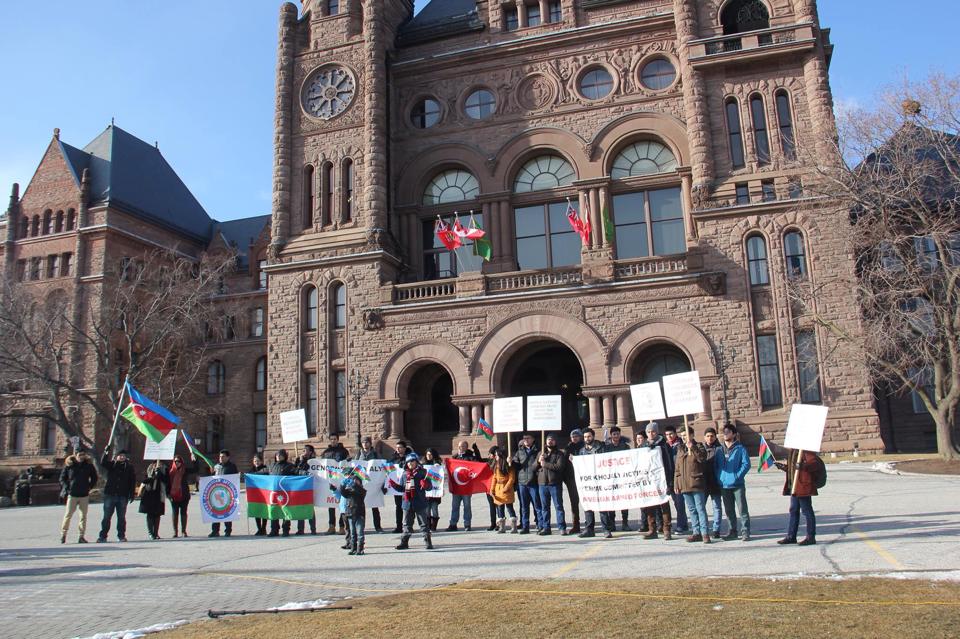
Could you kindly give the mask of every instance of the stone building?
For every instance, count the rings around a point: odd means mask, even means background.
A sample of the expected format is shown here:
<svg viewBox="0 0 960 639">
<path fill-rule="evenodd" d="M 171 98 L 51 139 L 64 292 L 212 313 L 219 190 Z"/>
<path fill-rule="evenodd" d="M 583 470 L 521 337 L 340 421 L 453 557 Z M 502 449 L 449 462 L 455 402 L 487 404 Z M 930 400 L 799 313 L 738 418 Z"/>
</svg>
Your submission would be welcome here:
<svg viewBox="0 0 960 639">
<path fill-rule="evenodd" d="M 13 198 L 7 220 L 73 207 L 79 229 L 37 237 L 9 227 L 4 252 L 8 268 L 49 250 L 89 255 L 63 285 L 96 293 L 97 260 L 119 260 L 126 242 L 183 234 L 195 250 L 241 250 L 241 266 L 231 293 L 266 313 L 266 325 L 220 347 L 223 369 L 212 369 L 207 446 L 227 445 L 242 455 L 281 447 L 279 413 L 303 406 L 312 439 L 340 432 L 351 445 L 362 432 L 388 445 L 400 439 L 447 452 L 457 438 L 470 438 L 480 416 L 492 420 L 492 400 L 502 396 L 556 394 L 563 396 L 564 433 L 578 426 L 635 428 L 628 386 L 695 368 L 700 374 L 706 409 L 694 422 L 699 430 L 729 418 L 741 425 L 746 443 L 755 445 L 758 433 L 781 443 L 790 405 L 799 401 L 830 406 L 825 450 L 882 450 L 881 426 L 865 365 L 842 351 L 787 300 L 787 281 L 804 278 L 823 284 L 854 266 L 843 239 L 847 220 L 817 206 L 804 190 L 812 158 L 827 156 L 834 127 L 828 69 L 833 47 L 811 0 L 434 0 L 414 17 L 412 0 L 306 0 L 281 6 L 276 86 L 274 191 L 271 217 L 216 224 L 200 209 L 193 218 L 206 232 L 180 228 L 86 196 L 74 152 L 55 139 L 23 199 Z M 451 224 L 457 212 L 462 223 L 482 226 L 493 250 L 487 261 L 470 245 L 448 252 L 434 234 L 438 218 Z M 826 287 L 817 308 L 845 326 L 858 322 L 850 291 Z M 584 243 L 567 219 L 571 207 L 592 229 Z M 356 378 L 368 383 L 358 405 L 349 393 Z"/>
</svg>

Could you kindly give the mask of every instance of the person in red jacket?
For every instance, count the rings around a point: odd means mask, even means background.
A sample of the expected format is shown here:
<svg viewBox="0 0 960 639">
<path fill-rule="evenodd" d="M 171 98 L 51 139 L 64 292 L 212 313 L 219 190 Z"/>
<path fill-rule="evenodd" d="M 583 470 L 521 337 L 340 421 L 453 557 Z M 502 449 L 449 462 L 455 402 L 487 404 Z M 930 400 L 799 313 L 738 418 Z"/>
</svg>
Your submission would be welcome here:
<svg viewBox="0 0 960 639">
<path fill-rule="evenodd" d="M 812 505 L 812 496 L 818 495 L 817 484 L 823 463 L 814 452 L 790 449 L 786 462 L 776 462 L 777 467 L 786 472 L 783 495 L 791 498 L 787 533 L 785 537 L 776 543 L 783 545 L 792 544 L 803 546 L 816 545 L 816 520 Z M 797 538 L 800 511 L 802 511 L 805 519 L 806 537 L 798 543 Z"/>
</svg>

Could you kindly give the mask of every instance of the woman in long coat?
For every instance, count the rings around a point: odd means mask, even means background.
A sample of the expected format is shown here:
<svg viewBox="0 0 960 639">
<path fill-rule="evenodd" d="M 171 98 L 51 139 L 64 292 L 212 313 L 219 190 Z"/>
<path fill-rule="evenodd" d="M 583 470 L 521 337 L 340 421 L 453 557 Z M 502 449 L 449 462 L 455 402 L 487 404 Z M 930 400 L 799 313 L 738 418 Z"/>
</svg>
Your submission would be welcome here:
<svg viewBox="0 0 960 639">
<path fill-rule="evenodd" d="M 493 476 L 490 483 L 489 493 L 492 498 L 497 509 L 497 523 L 498 533 L 506 533 L 506 516 L 509 512 L 512 533 L 518 533 L 516 512 L 514 506 L 516 490 L 516 473 L 501 447 L 495 446 L 490 451 L 491 455 L 489 464 L 493 472 Z"/>
<path fill-rule="evenodd" d="M 141 486 L 139 512 L 146 515 L 147 532 L 150 539 L 159 539 L 159 530 L 160 520 L 165 511 L 165 489 L 167 481 L 167 473 L 165 465 L 162 461 L 156 461 L 148 467 Z"/>
</svg>

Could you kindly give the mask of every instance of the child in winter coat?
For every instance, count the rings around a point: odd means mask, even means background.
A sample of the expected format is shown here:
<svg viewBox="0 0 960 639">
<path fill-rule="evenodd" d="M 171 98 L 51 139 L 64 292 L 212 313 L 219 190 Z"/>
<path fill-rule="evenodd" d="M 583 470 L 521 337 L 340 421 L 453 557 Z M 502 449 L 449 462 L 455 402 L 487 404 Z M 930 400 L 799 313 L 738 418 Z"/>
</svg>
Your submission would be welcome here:
<svg viewBox="0 0 960 639">
<path fill-rule="evenodd" d="M 341 510 L 347 521 L 348 543 L 350 550 L 349 555 L 363 555 L 365 540 L 364 530 L 365 524 L 365 503 L 366 491 L 361 481 L 352 475 L 342 481 L 339 488 Z"/>
</svg>

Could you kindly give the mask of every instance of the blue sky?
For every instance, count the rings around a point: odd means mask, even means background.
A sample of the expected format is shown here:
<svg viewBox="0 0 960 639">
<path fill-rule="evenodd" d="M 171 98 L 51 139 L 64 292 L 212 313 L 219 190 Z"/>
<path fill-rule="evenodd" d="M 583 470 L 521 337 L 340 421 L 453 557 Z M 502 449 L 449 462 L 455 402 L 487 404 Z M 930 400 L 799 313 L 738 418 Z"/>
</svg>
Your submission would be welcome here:
<svg viewBox="0 0 960 639">
<path fill-rule="evenodd" d="M 270 0 L 134 2 L 127 0 L 45 0 L 5 2 L 0 28 L 0 191 L 4 206 L 13 181 L 25 188 L 57 126 L 63 140 L 81 148 L 116 118 L 116 124 L 150 143 L 157 141 L 164 155 L 212 216 L 224 220 L 270 212 L 275 52 L 279 2 Z M 866 105 L 878 90 L 907 76 L 919 78 L 934 70 L 958 75 L 960 68 L 955 23 L 960 14 L 954 1 L 930 0 L 922 5 L 921 18 L 911 18 L 901 1 L 820 0 L 821 22 L 831 29 L 836 48 L 831 74 L 837 102 Z"/>
</svg>

